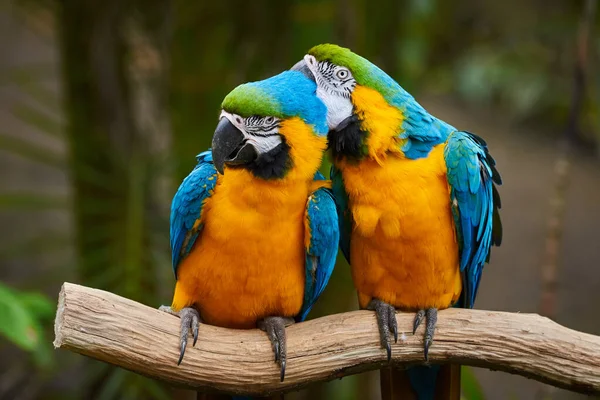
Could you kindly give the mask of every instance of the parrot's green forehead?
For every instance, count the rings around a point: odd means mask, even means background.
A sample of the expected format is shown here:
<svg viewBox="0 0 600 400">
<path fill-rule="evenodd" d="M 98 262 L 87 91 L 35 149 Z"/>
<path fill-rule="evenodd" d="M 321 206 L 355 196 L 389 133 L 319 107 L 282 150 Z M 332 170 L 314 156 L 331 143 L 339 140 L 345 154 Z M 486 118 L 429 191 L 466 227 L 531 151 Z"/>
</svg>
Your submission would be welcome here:
<svg viewBox="0 0 600 400">
<path fill-rule="evenodd" d="M 247 83 L 237 87 L 224 98 L 222 105 L 222 109 L 228 112 L 239 115 L 245 118 L 256 115 L 261 116 L 271 116 L 281 118 L 285 117 L 278 102 L 264 90 L 251 83 Z"/>
<path fill-rule="evenodd" d="M 391 78 L 375 65 L 366 59 L 354 53 L 350 49 L 331 44 L 322 44 L 316 46 L 309 50 L 308 54 L 312 55 L 320 62 L 326 61 L 336 65 L 348 68 L 351 72 L 358 84 L 372 88 L 383 93 L 387 91 Z"/>
<path fill-rule="evenodd" d="M 239 86 L 226 96 L 222 104 L 222 109 L 245 118 L 253 116 L 260 116 L 264 117 L 271 116 L 283 119 L 297 117 L 301 118 L 304 122 L 313 126 L 316 134 L 323 135 L 329 131 L 326 122 L 327 109 L 324 104 L 316 95 L 316 83 L 298 71 L 286 71 L 264 80 L 243 84 Z"/>
<path fill-rule="evenodd" d="M 309 50 L 308 54 L 312 55 L 319 61 L 328 61 L 334 64 L 346 67 L 350 69 L 354 72 L 354 70 L 359 71 L 362 69 L 367 67 L 370 63 L 369 61 L 354 53 L 350 49 L 331 44 L 322 44 L 314 47 Z"/>
</svg>

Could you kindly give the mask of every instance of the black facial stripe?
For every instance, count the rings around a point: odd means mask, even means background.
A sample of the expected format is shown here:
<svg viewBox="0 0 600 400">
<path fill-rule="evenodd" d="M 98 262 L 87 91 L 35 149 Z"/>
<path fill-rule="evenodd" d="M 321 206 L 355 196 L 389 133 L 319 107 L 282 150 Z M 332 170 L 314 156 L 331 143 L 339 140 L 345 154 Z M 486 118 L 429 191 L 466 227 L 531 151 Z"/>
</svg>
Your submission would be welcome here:
<svg viewBox="0 0 600 400">
<path fill-rule="evenodd" d="M 274 179 L 283 178 L 293 165 L 289 155 L 290 146 L 284 141 L 266 153 L 262 154 L 252 163 L 246 167 L 256 176 L 263 179 Z"/>
<path fill-rule="evenodd" d="M 254 125 L 258 123 L 259 121 L 259 117 L 255 116 L 251 116 L 246 119 L 246 125 Z"/>
<path fill-rule="evenodd" d="M 245 119 L 245 123 L 247 130 L 251 133 L 250 131 L 258 132 L 270 132 L 279 127 L 279 120 L 275 118 L 271 117 L 252 116 Z M 266 118 L 273 118 L 273 121 L 267 125 L 265 125 Z"/>
<path fill-rule="evenodd" d="M 326 62 L 328 63 L 324 63 L 325 69 L 322 71 L 326 74 L 332 74 L 335 68 L 334 64 L 330 63 Z"/>
<path fill-rule="evenodd" d="M 257 129 L 262 131 L 265 132 L 270 131 L 274 129 L 278 128 L 279 123 L 278 121 L 274 121 L 276 122 L 269 124 L 271 125 L 266 125 L 258 126 Z"/>
<path fill-rule="evenodd" d="M 353 88 L 343 88 L 341 91 L 331 87 L 330 83 L 322 84 L 322 82 L 318 82 L 319 86 L 323 88 L 327 93 L 335 95 L 350 99 L 352 91 Z"/>
<path fill-rule="evenodd" d="M 272 134 L 263 133 L 251 132 L 247 131 L 248 135 L 256 137 L 268 137 L 277 136 L 280 134 L 276 133 L 270 133 Z"/>
</svg>

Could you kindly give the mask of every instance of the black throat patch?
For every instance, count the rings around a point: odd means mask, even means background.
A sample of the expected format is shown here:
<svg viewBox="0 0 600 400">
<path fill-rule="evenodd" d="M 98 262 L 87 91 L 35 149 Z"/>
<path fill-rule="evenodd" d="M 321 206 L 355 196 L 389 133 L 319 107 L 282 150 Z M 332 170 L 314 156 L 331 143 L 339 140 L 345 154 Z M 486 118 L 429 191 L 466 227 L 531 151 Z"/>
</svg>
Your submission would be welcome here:
<svg viewBox="0 0 600 400">
<path fill-rule="evenodd" d="M 362 130 L 358 117 L 353 112 L 353 115 L 349 117 L 340 124 L 337 129 L 328 131 L 328 143 L 334 159 L 345 158 L 352 160 L 360 160 L 367 154 L 367 150 L 365 142 L 368 132 Z"/>
<path fill-rule="evenodd" d="M 274 148 L 270 150 L 266 153 L 262 154 L 255 160 L 251 163 L 243 166 L 252 172 L 256 177 L 264 179 L 274 179 L 283 178 L 292 166 L 293 165 L 289 155 L 290 146 L 284 140 Z"/>
</svg>

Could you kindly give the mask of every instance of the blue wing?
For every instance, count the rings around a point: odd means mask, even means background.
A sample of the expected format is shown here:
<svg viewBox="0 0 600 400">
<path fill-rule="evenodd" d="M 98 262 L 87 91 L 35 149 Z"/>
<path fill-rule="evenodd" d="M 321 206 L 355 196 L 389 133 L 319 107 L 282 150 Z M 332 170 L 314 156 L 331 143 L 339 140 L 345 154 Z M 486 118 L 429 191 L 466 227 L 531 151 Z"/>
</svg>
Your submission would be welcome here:
<svg viewBox="0 0 600 400">
<path fill-rule="evenodd" d="M 450 193 L 452 209 L 454 215 L 460 254 L 460 268 L 463 280 L 463 290 L 461 295 L 460 306 L 467 308 L 473 307 L 479 284 L 484 263 L 489 260 L 491 245 L 500 245 L 502 236 L 502 227 L 498 210 L 501 206 L 499 194 L 494 184 L 501 185 L 501 178 L 495 167 L 495 162 L 489 153 L 485 141 L 477 136 L 468 132 L 456 131 L 449 136 L 444 152 L 444 156 L 447 167 L 447 178 L 451 189 Z"/>
<path fill-rule="evenodd" d="M 170 242 L 172 254 L 172 264 L 176 280 L 178 265 L 189 253 L 200 233 L 202 228 L 201 219 L 202 210 L 205 200 L 211 196 L 217 181 L 217 172 L 213 164 L 211 150 L 202 153 L 197 156 L 197 164 L 193 171 L 184 179 L 173 199 L 171 207 L 170 224 Z"/>
<path fill-rule="evenodd" d="M 305 256 L 306 278 L 303 304 L 300 313 L 296 318 L 297 321 L 303 321 L 326 286 L 333 271 L 335 264 L 339 240 L 339 231 L 335 203 L 331 191 L 326 188 L 320 188 L 310 195 L 307 203 L 306 216 L 306 225 L 309 229 L 308 236 L 309 240 Z M 323 176 L 318 171 L 315 176 L 315 180 L 324 180 Z"/>
<path fill-rule="evenodd" d="M 339 245 L 342 252 L 348 263 L 350 263 L 350 243 L 352 224 L 351 213 L 348 207 L 348 196 L 345 190 L 344 184 L 341 172 L 332 164 L 330 172 L 330 176 L 332 181 L 332 188 L 333 196 L 335 200 L 339 223 L 340 239 L 340 243 Z"/>
</svg>

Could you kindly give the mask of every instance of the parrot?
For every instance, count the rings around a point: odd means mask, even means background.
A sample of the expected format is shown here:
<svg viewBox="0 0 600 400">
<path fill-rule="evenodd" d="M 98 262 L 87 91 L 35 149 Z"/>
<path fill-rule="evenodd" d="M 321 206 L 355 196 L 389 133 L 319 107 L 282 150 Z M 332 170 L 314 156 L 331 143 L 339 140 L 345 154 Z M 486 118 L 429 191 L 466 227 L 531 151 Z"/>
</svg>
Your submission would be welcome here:
<svg viewBox="0 0 600 400">
<path fill-rule="evenodd" d="M 280 381 L 284 380 L 287 360 L 285 328 L 295 322 L 303 321 L 327 285 L 333 271 L 339 244 L 339 225 L 330 182 L 318 170 L 327 147 L 326 107 L 316 95 L 316 84 L 300 72 L 288 70 L 264 80 L 242 84 L 229 93 L 224 99 L 210 149 L 197 155 L 197 165 L 183 181 L 172 200 L 170 220 L 170 242 L 172 253 L 172 265 L 176 281 L 172 305 L 159 308 L 180 317 L 180 352 L 178 365 L 182 362 L 191 330 L 196 345 L 200 323 L 236 329 L 260 328 L 265 331 L 271 343 L 280 371 Z"/>
<path fill-rule="evenodd" d="M 491 245 L 501 245 L 502 229 L 499 211 L 501 204 L 497 187 L 502 181 L 485 141 L 475 134 L 458 129 L 430 114 L 390 76 L 371 62 L 348 49 L 332 44 L 322 44 L 314 47 L 291 69 L 300 72 L 317 83 L 317 95 L 327 106 L 328 137 L 332 160 L 331 178 L 340 224 L 340 248 L 350 266 L 360 308 L 375 311 L 381 346 L 386 351 L 388 362 L 391 358 L 391 335 L 397 343 L 398 331 L 395 310 L 414 312 L 413 335 L 424 320 L 424 359 L 428 362 L 428 352 L 433 340 L 438 310 L 452 307 L 473 308 L 484 264 L 489 261 Z M 443 380 L 441 366 L 412 366 L 405 371 L 386 369 L 381 376 L 382 393 L 393 393 L 394 398 L 460 398 L 460 366 L 446 366 Z M 446 388 L 436 388 L 436 378 L 445 384 Z"/>
</svg>

